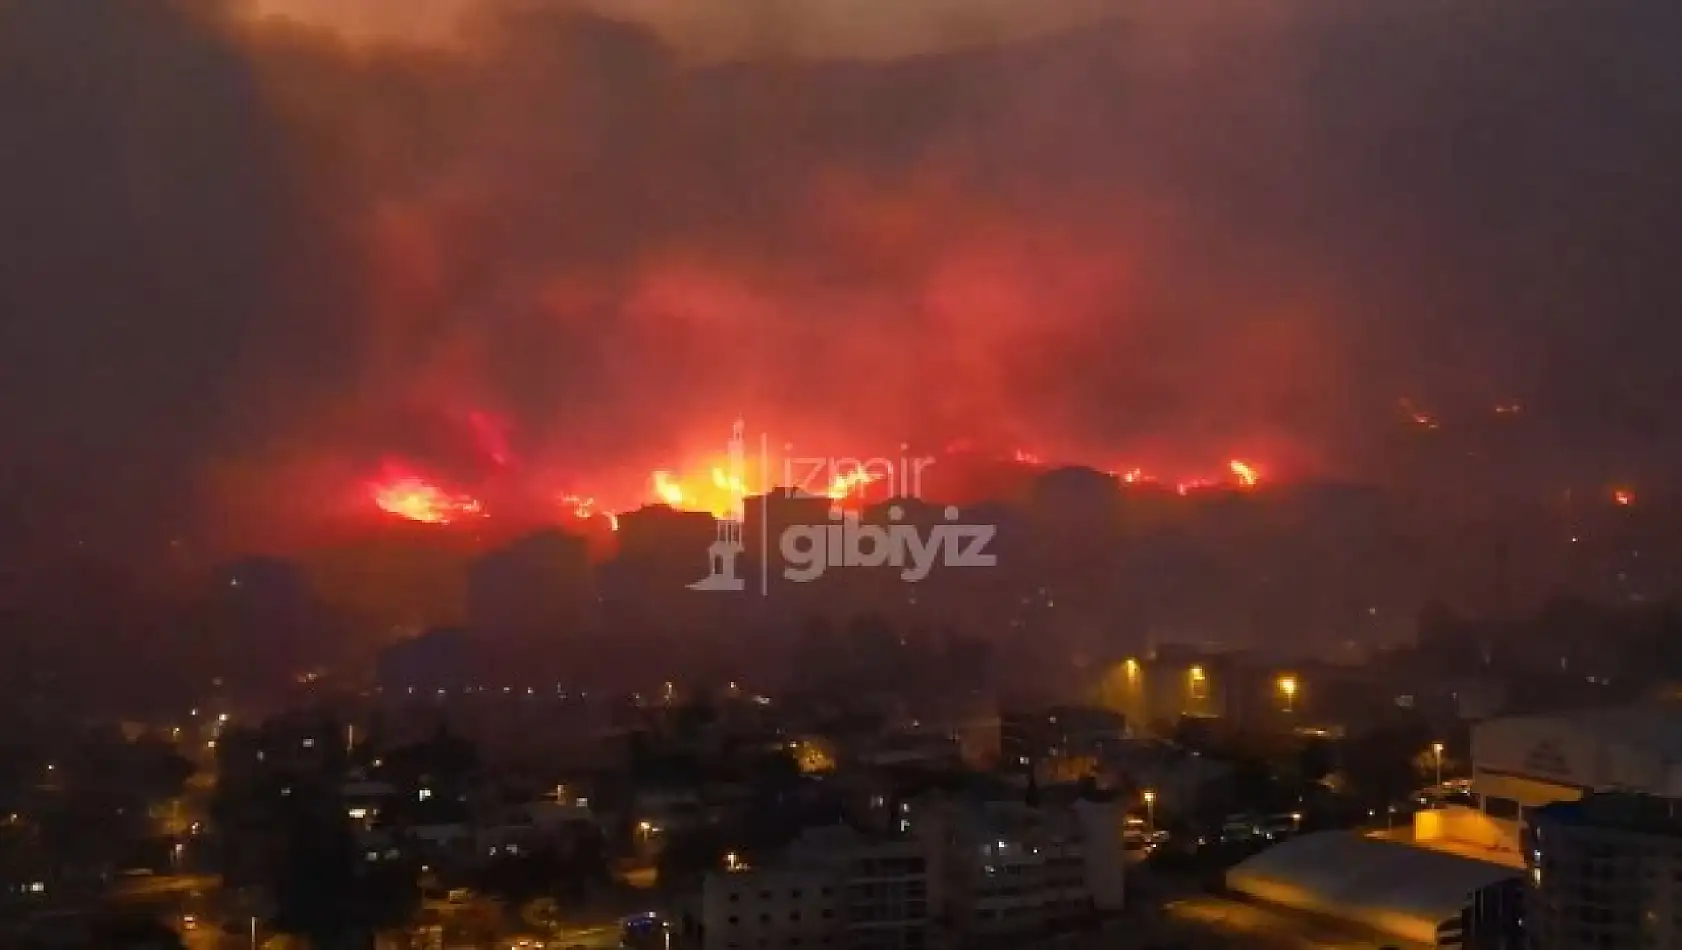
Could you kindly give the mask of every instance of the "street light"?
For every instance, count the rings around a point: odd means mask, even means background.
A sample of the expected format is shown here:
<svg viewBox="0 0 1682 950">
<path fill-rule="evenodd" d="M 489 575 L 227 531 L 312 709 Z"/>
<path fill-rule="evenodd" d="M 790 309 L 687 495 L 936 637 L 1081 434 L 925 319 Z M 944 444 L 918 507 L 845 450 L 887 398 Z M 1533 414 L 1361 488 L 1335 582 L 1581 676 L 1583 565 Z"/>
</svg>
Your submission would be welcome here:
<svg viewBox="0 0 1682 950">
<path fill-rule="evenodd" d="M 1278 687 L 1285 700 L 1284 712 L 1292 712 L 1294 707 L 1294 698 L 1297 692 L 1298 686 L 1297 680 L 1292 676 L 1281 676 L 1278 681 Z"/>
<path fill-rule="evenodd" d="M 1156 793 L 1152 790 L 1146 790 L 1142 792 L 1142 797 L 1147 809 L 1147 829 L 1148 833 L 1154 834 L 1155 829 L 1154 824 L 1154 803 L 1156 799 Z"/>
<path fill-rule="evenodd" d="M 1443 761 L 1444 744 L 1441 741 L 1433 743 L 1432 750 L 1434 754 L 1436 781 L 1436 786 L 1440 790 L 1443 785 L 1442 769 Z"/>
</svg>

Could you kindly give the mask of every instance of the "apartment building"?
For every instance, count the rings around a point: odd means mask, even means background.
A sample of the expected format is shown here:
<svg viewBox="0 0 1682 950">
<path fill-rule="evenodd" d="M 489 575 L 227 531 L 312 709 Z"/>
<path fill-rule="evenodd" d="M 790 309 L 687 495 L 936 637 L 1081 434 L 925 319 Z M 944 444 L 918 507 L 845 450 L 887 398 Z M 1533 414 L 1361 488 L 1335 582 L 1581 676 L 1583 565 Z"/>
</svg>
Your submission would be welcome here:
<svg viewBox="0 0 1682 950">
<path fill-rule="evenodd" d="M 1092 901 L 1086 885 L 1084 835 L 1066 813 L 1050 813 L 1017 801 L 951 802 L 940 819 L 939 877 L 943 885 L 942 919 L 951 933 L 967 947 L 1018 945 L 1032 937 L 1079 924 L 1092 914 Z"/>
<path fill-rule="evenodd" d="M 1682 947 L 1682 799 L 1620 792 L 1589 794 L 1581 799 L 1534 808 L 1524 837 L 1529 888 L 1523 917 L 1533 950 L 1572 950 L 1607 947 L 1670 950 Z"/>
<path fill-rule="evenodd" d="M 798 950 L 802 948 L 834 948 L 838 950 L 922 950 L 929 945 L 930 917 L 929 875 L 921 844 L 911 838 L 867 835 L 844 826 L 807 829 L 777 862 L 751 867 L 735 855 L 726 855 L 725 866 L 703 880 L 697 908 L 680 922 L 680 941 L 701 950 Z"/>
</svg>

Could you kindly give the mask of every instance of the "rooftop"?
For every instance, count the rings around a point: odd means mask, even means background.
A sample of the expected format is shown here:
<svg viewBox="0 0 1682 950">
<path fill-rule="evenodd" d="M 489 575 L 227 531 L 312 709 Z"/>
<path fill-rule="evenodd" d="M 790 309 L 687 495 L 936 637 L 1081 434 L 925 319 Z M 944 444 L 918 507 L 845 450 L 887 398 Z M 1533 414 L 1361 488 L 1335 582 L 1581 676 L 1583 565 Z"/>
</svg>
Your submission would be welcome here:
<svg viewBox="0 0 1682 950">
<path fill-rule="evenodd" d="M 1578 827 L 1591 827 L 1649 835 L 1682 836 L 1682 803 L 1675 799 L 1634 793 L 1611 792 L 1593 794 L 1577 801 L 1554 803 L 1537 809 L 1534 820 Z"/>
<path fill-rule="evenodd" d="M 1409 941 L 1434 942 L 1437 925 L 1456 916 L 1475 892 L 1489 885 L 1518 878 L 1520 872 L 1513 867 L 1341 831 L 1309 833 L 1280 843 L 1238 864 L 1226 874 L 1228 887 L 1247 896 L 1300 910 L 1356 922 Z"/>
<path fill-rule="evenodd" d="M 1660 701 L 1621 706 L 1583 709 L 1516 717 L 1511 721 L 1562 722 L 1602 741 L 1636 749 L 1659 758 L 1682 762 L 1682 701 Z"/>
</svg>

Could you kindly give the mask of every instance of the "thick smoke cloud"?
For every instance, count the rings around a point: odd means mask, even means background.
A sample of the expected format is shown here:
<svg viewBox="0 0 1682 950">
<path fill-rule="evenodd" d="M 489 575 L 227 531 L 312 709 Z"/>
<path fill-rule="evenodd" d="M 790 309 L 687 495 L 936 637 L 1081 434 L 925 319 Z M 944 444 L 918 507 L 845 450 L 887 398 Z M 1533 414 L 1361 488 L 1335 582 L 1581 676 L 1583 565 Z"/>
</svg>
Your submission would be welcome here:
<svg viewBox="0 0 1682 950">
<path fill-rule="evenodd" d="M 711 448 L 737 411 L 782 437 L 838 451 L 965 437 L 1112 462 L 1206 463 L 1232 452 L 1263 454 L 1289 469 L 1352 472 L 1377 467 L 1387 410 L 1401 393 L 1482 404 L 1517 393 L 1551 409 L 1563 434 L 1611 430 L 1621 417 L 1667 432 L 1655 409 L 1675 394 L 1661 318 L 1680 302 L 1673 236 L 1682 217 L 1681 83 L 1673 56 L 1682 10 L 1657 0 L 1466 5 L 1445 0 L 1210 0 L 1058 5 L 902 3 L 866 18 L 842 2 L 614 4 L 611 10 L 528 3 L 153 3 L 16 0 L 0 6 L 0 344 L 0 432 L 10 496 L 93 523 L 139 514 L 163 524 L 190 514 L 249 538 L 359 504 L 358 480 L 386 454 L 422 459 L 467 481 L 489 469 L 475 413 L 505 417 L 522 469 L 553 483 L 623 483 L 693 447 Z"/>
</svg>

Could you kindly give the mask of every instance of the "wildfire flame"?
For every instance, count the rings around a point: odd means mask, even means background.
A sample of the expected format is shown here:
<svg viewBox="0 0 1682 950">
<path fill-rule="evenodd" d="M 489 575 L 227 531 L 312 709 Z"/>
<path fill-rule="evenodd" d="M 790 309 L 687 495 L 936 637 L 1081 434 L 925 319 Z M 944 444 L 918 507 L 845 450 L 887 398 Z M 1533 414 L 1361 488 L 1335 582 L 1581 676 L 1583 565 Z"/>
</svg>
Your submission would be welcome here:
<svg viewBox="0 0 1682 950">
<path fill-rule="evenodd" d="M 889 473 L 868 470 L 863 463 L 834 462 L 835 470 L 811 472 L 808 485 L 759 485 L 746 474 L 736 474 L 716 456 L 682 474 L 667 468 L 651 472 L 642 497 L 648 503 L 724 517 L 737 509 L 743 499 L 781 486 L 829 499 L 838 507 L 861 498 L 868 486 L 891 477 Z M 415 522 L 446 525 L 468 516 L 484 516 L 487 511 L 477 498 L 449 490 L 441 484 L 411 470 L 387 464 L 384 477 L 368 484 L 372 500 L 381 511 Z M 1250 489 L 1262 483 L 1262 471 L 1251 462 L 1232 458 L 1221 476 L 1164 480 L 1138 466 L 1110 471 L 1124 486 L 1168 484 L 1181 496 L 1209 489 Z M 566 493 L 555 495 L 561 511 L 582 522 L 605 518 L 614 531 L 618 529 L 618 512 L 599 503 L 597 494 Z M 478 428 L 492 460 L 499 464 L 512 463 L 513 456 L 495 436 L 497 430 L 487 423 Z M 1023 465 L 1043 466 L 1041 457 L 1022 449 L 1002 457 Z M 1628 492 L 1616 494 L 1617 504 L 1630 504 Z"/>
<path fill-rule="evenodd" d="M 480 502 L 469 496 L 452 493 L 420 476 L 398 474 L 373 483 L 369 487 L 374 503 L 385 512 L 412 521 L 430 524 L 449 524 L 463 517 L 483 514 L 483 507 Z"/>
<path fill-rule="evenodd" d="M 595 498 L 569 494 L 561 496 L 560 502 L 563 506 L 569 508 L 576 519 L 588 521 L 600 517 L 607 520 L 612 531 L 617 531 L 619 527 L 617 512 L 599 507 Z"/>
<path fill-rule="evenodd" d="M 831 500 L 839 502 L 847 499 L 868 485 L 878 480 L 881 476 L 861 469 L 848 472 L 840 472 L 834 476 L 826 493 Z"/>
<path fill-rule="evenodd" d="M 1612 499 L 1615 504 L 1621 506 L 1630 506 L 1634 504 L 1635 500 L 1635 496 L 1632 491 L 1625 489 L 1617 489 L 1612 492 Z"/>
<path fill-rule="evenodd" d="M 1256 487 L 1262 480 L 1260 469 L 1252 463 L 1234 458 L 1227 463 L 1228 476 L 1224 478 L 1198 477 L 1183 479 L 1173 483 L 1174 491 L 1183 497 L 1201 491 L 1225 487 L 1247 489 Z M 1130 467 L 1109 472 L 1125 486 L 1162 484 L 1162 480 L 1138 467 Z"/>
<path fill-rule="evenodd" d="M 654 471 L 651 477 L 654 496 L 659 502 L 674 508 L 680 508 L 684 507 L 687 497 L 681 485 L 669 471 Z"/>
</svg>

